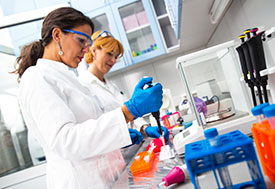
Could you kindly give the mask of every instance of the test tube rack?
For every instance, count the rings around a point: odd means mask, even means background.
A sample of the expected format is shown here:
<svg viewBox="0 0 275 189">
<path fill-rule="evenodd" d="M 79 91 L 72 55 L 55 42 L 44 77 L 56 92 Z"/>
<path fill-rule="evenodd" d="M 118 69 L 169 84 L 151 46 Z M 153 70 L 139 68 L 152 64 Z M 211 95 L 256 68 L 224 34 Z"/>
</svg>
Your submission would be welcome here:
<svg viewBox="0 0 275 189">
<path fill-rule="evenodd" d="M 238 130 L 237 130 L 221 135 L 217 135 L 217 140 L 218 146 L 212 147 L 207 139 L 188 144 L 186 144 L 185 149 L 185 160 L 190 176 L 190 178 L 193 184 L 195 189 L 200 188 L 199 183 L 198 175 L 205 172 L 212 171 L 214 175 L 218 188 L 222 188 L 220 183 L 216 172 L 219 168 L 223 168 L 236 163 L 240 163 L 246 161 L 250 173 L 251 181 L 241 182 L 243 183 L 232 184 L 232 188 L 242 188 L 247 186 L 251 186 L 254 188 L 266 188 L 264 181 L 253 145 L 252 139 L 243 134 Z M 221 155 L 223 161 L 216 162 L 214 157 L 217 154 Z"/>
<path fill-rule="evenodd" d="M 253 127 L 251 128 L 253 136 L 262 166 L 264 174 L 267 175 L 270 180 L 274 183 L 275 183 L 275 145 L 274 147 L 275 139 L 275 130 L 271 129 L 269 125 L 268 120 L 264 120 L 261 124 L 257 123 L 253 124 Z"/>
</svg>

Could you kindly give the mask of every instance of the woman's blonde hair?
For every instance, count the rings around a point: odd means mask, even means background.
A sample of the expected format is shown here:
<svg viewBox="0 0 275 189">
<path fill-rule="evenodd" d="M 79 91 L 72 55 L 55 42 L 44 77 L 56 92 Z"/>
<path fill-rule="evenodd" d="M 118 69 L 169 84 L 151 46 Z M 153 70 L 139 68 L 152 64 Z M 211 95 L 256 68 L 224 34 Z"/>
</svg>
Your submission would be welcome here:
<svg viewBox="0 0 275 189">
<path fill-rule="evenodd" d="M 108 35 L 109 36 L 101 37 L 103 36 L 98 37 L 102 32 L 103 31 L 99 30 L 92 35 L 93 45 L 89 48 L 89 52 L 85 54 L 85 60 L 88 64 L 93 62 L 92 48 L 93 46 L 99 49 L 103 49 L 107 52 L 112 52 L 118 50 L 119 52 L 119 53 L 118 57 L 122 57 L 124 52 L 123 46 L 122 45 L 118 40 L 113 37 Z"/>
</svg>

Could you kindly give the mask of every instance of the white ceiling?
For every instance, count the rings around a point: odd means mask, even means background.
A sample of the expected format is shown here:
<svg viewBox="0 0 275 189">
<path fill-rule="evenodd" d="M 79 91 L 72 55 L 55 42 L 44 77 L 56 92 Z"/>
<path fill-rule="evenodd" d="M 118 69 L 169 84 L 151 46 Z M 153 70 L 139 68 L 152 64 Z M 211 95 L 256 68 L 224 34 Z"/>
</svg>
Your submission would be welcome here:
<svg viewBox="0 0 275 189">
<path fill-rule="evenodd" d="M 185 53 L 186 52 L 201 48 L 206 46 L 211 37 L 215 30 L 218 24 L 212 24 L 210 21 L 208 14 L 214 0 L 183 0 L 182 9 L 181 36 L 180 45 L 181 51 L 182 49 Z"/>
</svg>

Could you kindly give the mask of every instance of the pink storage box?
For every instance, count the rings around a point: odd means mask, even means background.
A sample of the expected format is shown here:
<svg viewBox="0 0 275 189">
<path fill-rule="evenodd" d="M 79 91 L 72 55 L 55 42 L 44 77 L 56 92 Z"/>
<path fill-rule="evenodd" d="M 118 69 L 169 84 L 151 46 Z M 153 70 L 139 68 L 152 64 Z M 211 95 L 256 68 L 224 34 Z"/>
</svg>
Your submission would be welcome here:
<svg viewBox="0 0 275 189">
<path fill-rule="evenodd" d="M 122 19 L 125 31 L 127 31 L 135 28 L 139 26 L 137 18 L 135 14 L 128 16 Z"/>
<path fill-rule="evenodd" d="M 178 125 L 177 122 L 177 121 L 180 116 L 179 112 L 175 112 L 170 115 L 166 115 L 162 116 L 162 119 L 161 117 L 164 127 L 166 127 L 168 129 L 170 129 Z"/>
<path fill-rule="evenodd" d="M 139 25 L 141 26 L 149 23 L 148 18 L 145 11 L 143 11 L 136 14 L 136 15 Z"/>
</svg>

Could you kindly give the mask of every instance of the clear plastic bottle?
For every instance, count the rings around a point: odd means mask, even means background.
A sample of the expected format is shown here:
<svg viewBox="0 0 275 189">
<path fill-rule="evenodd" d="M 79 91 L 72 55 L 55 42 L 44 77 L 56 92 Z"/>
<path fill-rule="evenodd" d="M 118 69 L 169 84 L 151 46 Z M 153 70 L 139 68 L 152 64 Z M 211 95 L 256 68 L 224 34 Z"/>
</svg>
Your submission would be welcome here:
<svg viewBox="0 0 275 189">
<path fill-rule="evenodd" d="M 222 183 L 224 187 L 224 188 L 229 189 L 233 188 L 231 178 L 228 170 L 227 167 L 220 167 L 222 168 L 218 168 L 218 172 Z M 218 139 L 218 132 L 216 128 L 211 128 L 204 131 L 204 134 L 207 140 L 208 140 L 211 147 L 215 148 L 219 146 Z M 223 153 L 218 153 L 214 154 L 215 163 L 219 164 L 223 163 L 224 159 L 223 158 Z"/>
<path fill-rule="evenodd" d="M 266 118 L 267 118 L 271 129 L 275 130 L 275 104 L 273 104 L 268 106 L 264 108 L 263 109 L 263 113 Z"/>
<path fill-rule="evenodd" d="M 264 119 L 265 121 L 265 117 L 263 113 L 263 108 L 267 107 L 268 105 L 269 107 L 269 103 L 265 103 L 258 105 L 252 108 L 251 110 L 252 114 L 256 117 L 258 123 L 262 123 L 263 121 Z"/>
</svg>

